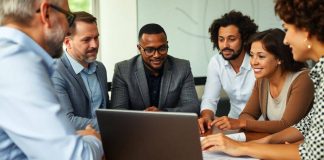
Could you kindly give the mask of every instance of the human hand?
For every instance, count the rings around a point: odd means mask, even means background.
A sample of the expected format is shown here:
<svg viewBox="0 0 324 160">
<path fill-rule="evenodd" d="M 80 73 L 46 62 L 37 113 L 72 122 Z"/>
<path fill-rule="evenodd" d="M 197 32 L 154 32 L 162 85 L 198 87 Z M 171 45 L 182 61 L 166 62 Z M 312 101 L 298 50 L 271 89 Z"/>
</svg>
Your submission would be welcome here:
<svg viewBox="0 0 324 160">
<path fill-rule="evenodd" d="M 212 120 L 210 117 L 206 116 L 205 116 L 203 117 L 202 117 L 198 119 L 198 123 L 200 131 L 200 134 L 204 134 L 207 130 L 210 130 L 212 125 L 211 126 Z"/>
<path fill-rule="evenodd" d="M 238 142 L 231 139 L 226 136 L 222 133 L 217 133 L 219 134 L 215 134 L 207 136 L 201 141 L 201 149 L 204 151 L 219 152 L 223 152 L 230 155 L 235 156 L 242 156 L 243 154 L 241 149 L 243 143 Z"/>
<path fill-rule="evenodd" d="M 216 118 L 211 124 L 211 125 L 215 125 L 218 129 L 223 130 L 232 130 L 239 129 L 245 127 L 244 120 L 230 118 L 226 116 L 222 116 L 224 117 Z"/>
<path fill-rule="evenodd" d="M 212 127 L 211 123 L 214 118 L 214 116 L 215 116 L 213 111 L 206 109 L 202 111 L 201 112 L 201 117 L 198 119 L 198 123 L 201 136 L 202 135 L 206 133 L 207 131 L 208 129 L 209 131 Z"/>
<path fill-rule="evenodd" d="M 86 130 L 78 130 L 77 133 L 78 134 L 82 136 L 90 135 L 94 136 L 100 140 L 101 140 L 101 136 L 100 135 L 91 125 L 92 124 L 88 124 L 85 129 Z"/>
<path fill-rule="evenodd" d="M 143 111 L 149 111 L 156 112 L 161 111 L 155 106 L 151 106 L 147 108 Z"/>
</svg>

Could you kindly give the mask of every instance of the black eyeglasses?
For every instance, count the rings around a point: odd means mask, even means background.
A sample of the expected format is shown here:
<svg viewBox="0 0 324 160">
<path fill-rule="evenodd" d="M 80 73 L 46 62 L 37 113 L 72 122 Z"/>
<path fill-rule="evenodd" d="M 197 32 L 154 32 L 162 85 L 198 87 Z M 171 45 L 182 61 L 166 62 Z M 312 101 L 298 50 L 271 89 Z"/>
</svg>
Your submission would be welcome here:
<svg viewBox="0 0 324 160">
<path fill-rule="evenodd" d="M 65 10 L 55 5 L 51 4 L 49 4 L 49 6 L 58 11 L 62 13 L 66 16 L 69 26 L 70 28 L 73 24 L 75 19 L 75 16 L 72 12 L 68 11 Z M 40 12 L 40 9 L 39 9 L 35 11 L 38 12 L 36 13 Z"/>
<path fill-rule="evenodd" d="M 147 56 L 152 56 L 155 52 L 156 50 L 159 54 L 163 55 L 167 53 L 168 52 L 168 48 L 169 48 L 167 44 L 163 45 L 157 48 L 151 47 L 144 48 L 140 45 L 137 45 L 142 48 L 144 52 Z"/>
</svg>

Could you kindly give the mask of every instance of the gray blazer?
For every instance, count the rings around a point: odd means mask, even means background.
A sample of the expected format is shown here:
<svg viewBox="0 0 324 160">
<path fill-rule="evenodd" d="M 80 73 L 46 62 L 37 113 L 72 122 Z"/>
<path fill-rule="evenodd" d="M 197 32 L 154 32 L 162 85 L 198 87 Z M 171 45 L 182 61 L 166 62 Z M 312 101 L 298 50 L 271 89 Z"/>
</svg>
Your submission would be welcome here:
<svg viewBox="0 0 324 160">
<path fill-rule="evenodd" d="M 92 117 L 91 112 L 89 97 L 87 90 L 80 74 L 75 74 L 75 73 L 66 55 L 64 53 L 61 58 L 57 59 L 57 68 L 51 78 L 53 83 L 59 100 L 62 107 L 68 118 L 72 123 L 77 130 L 84 129 L 87 125 L 91 123 L 94 128 L 98 130 L 98 125 L 96 119 Z M 107 79 L 106 70 L 104 66 L 101 62 L 95 61 L 98 65 L 96 72 L 97 77 L 100 85 L 103 96 L 103 105 L 99 108 L 108 108 L 109 102 L 108 94 Z"/>
<path fill-rule="evenodd" d="M 161 110 L 165 110 L 175 112 L 188 112 L 199 113 L 199 105 L 189 61 L 168 56 L 165 62 L 163 70 L 163 75 L 161 80 L 161 84 L 159 104 L 157 107 Z M 117 109 L 143 110 L 150 106 L 150 102 L 149 91 L 142 58 L 139 54 L 131 59 L 120 62 L 116 64 L 112 83 L 112 93 L 111 108 Z"/>
</svg>

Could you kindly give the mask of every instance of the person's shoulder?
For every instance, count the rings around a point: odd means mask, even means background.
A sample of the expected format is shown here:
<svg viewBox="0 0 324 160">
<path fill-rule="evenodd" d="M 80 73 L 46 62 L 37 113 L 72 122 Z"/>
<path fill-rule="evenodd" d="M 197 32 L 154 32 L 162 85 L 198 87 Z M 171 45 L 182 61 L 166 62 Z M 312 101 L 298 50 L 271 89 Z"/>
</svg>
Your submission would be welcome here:
<svg viewBox="0 0 324 160">
<path fill-rule="evenodd" d="M 221 54 L 217 53 L 211 57 L 208 64 L 208 68 L 214 70 L 221 71 L 219 70 L 224 70 L 227 65 L 229 65 L 229 62 L 223 58 Z"/>
<path fill-rule="evenodd" d="M 303 82 L 307 81 L 311 81 L 310 76 L 309 77 L 310 70 L 308 69 L 303 69 L 303 70 L 296 72 L 295 71 L 292 75 L 293 80 L 295 83 L 299 81 Z"/>
<path fill-rule="evenodd" d="M 119 71 L 126 74 L 127 72 L 127 74 L 136 70 L 137 69 L 139 64 L 142 64 L 141 57 L 140 55 L 137 55 L 135 56 L 130 59 L 121 61 L 115 64 L 115 71 Z"/>
<path fill-rule="evenodd" d="M 105 66 L 102 62 L 98 61 L 95 61 L 98 67 L 99 74 L 100 73 L 106 75 L 107 73 L 106 67 Z M 106 77 L 105 75 L 104 77 Z"/>
<path fill-rule="evenodd" d="M 99 67 L 106 68 L 104 64 L 100 61 L 96 61 L 96 63 Z"/>
<path fill-rule="evenodd" d="M 169 62 L 170 63 L 174 65 L 189 65 L 190 64 L 189 60 L 178 58 L 174 57 L 170 55 L 169 54 L 167 58 Z"/>
<path fill-rule="evenodd" d="M 223 58 L 221 54 L 217 53 L 213 55 L 210 59 L 210 63 L 214 63 L 223 64 L 223 65 L 228 62 Z"/>
<path fill-rule="evenodd" d="M 55 69 L 54 75 L 57 75 L 58 73 L 65 74 L 71 74 L 67 71 L 70 66 L 71 66 L 69 61 L 64 62 L 66 59 L 63 58 L 64 55 L 63 55 L 59 58 L 54 59 L 55 64 L 54 71 Z"/>
<path fill-rule="evenodd" d="M 124 66 L 133 64 L 137 62 L 139 57 L 140 58 L 141 58 L 140 55 L 137 55 L 129 59 L 120 61 L 116 63 L 116 66 Z"/>
</svg>

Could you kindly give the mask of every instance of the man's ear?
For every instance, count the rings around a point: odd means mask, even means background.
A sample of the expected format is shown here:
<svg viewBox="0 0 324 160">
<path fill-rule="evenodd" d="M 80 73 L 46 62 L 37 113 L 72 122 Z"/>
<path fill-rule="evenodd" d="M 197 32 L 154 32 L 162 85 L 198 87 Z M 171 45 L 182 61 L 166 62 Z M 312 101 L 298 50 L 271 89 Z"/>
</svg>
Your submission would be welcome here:
<svg viewBox="0 0 324 160">
<path fill-rule="evenodd" d="M 66 48 L 71 49 L 71 38 L 68 36 L 67 35 L 64 39 L 64 42 L 63 42 L 66 47 Z"/>
<path fill-rule="evenodd" d="M 48 14 L 49 10 L 49 3 L 46 2 L 42 2 L 40 6 L 40 14 L 42 23 L 45 24 L 46 27 L 51 27 L 50 19 L 49 18 L 49 12 Z"/>
</svg>

